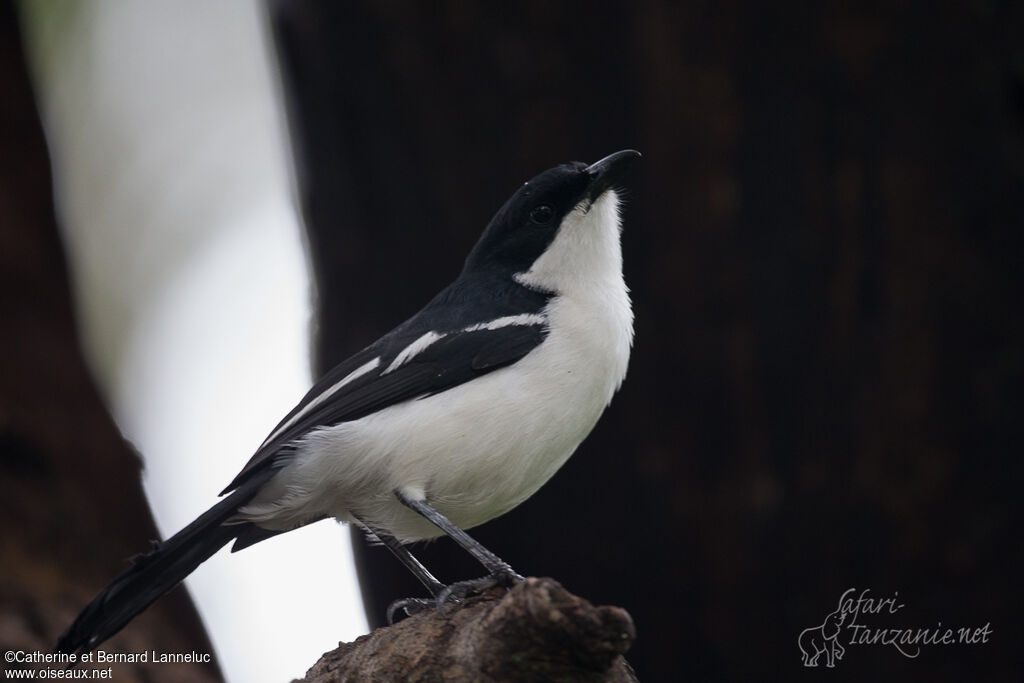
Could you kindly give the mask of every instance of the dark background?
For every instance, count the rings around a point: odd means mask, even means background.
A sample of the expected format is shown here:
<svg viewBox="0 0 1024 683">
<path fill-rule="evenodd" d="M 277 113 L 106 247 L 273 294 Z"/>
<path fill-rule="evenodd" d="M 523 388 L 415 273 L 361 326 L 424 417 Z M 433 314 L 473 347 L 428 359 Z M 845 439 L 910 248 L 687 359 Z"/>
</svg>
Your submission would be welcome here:
<svg viewBox="0 0 1024 683">
<path fill-rule="evenodd" d="M 452 278 L 488 218 L 522 181 L 558 162 L 595 159 L 629 146 L 645 154 L 629 184 L 623 243 L 636 314 L 636 344 L 627 382 L 592 435 L 550 484 L 516 511 L 475 531 L 475 535 L 524 574 L 550 575 L 591 601 L 625 606 L 635 619 L 640 637 L 629 657 L 642 680 L 757 680 L 823 676 L 800 666 L 798 633 L 821 622 L 851 586 L 907 605 L 895 615 L 859 620 L 874 627 L 992 626 L 990 643 L 927 648 L 913 661 L 884 646 L 851 646 L 831 676 L 845 679 L 1012 680 L 1021 667 L 1020 459 L 1024 322 L 1020 313 L 1024 175 L 1024 7 L 1021 3 L 894 3 L 523 2 L 490 4 L 369 2 L 277 2 L 273 14 L 300 163 L 300 183 L 321 297 L 320 366 L 326 369 L 412 313 Z M 387 552 L 358 544 L 371 620 L 379 623 L 388 601 L 423 592 Z M 417 552 L 444 581 L 480 575 L 480 568 L 445 540 Z"/>
<path fill-rule="evenodd" d="M 579 596 L 629 609 L 640 636 L 629 657 L 642 680 L 822 680 L 826 672 L 801 668 L 797 637 L 820 623 L 851 586 L 907 605 L 895 615 L 861 619 L 873 627 L 984 626 L 994 630 L 988 644 L 928 647 L 914 660 L 884 646 L 851 645 L 828 678 L 846 680 L 1016 680 L 1021 669 L 1020 449 L 1024 408 L 1024 318 L 1020 314 L 1024 213 L 1024 2 L 753 3 L 719 2 L 309 2 L 271 2 L 321 300 L 320 366 L 326 368 L 411 314 L 453 277 L 487 219 L 520 183 L 549 166 L 573 159 L 591 161 L 628 146 L 645 154 L 630 180 L 623 237 L 627 280 L 634 293 L 637 337 L 628 380 L 593 434 L 549 485 L 511 514 L 473 532 L 523 574 L 553 576 Z M 138 463 L 101 409 L 77 349 L 50 198 L 48 163 L 9 3 L 0 3 L 0 359 L 0 618 L 0 646 L 44 650 L 86 599 L 154 534 L 137 482 Z M 120 636 L 127 651 L 209 649 L 180 590 Z M 383 548 L 361 551 L 370 618 L 379 621 L 388 602 L 421 590 Z M 481 570 L 444 540 L 417 551 L 443 581 L 478 576 Z M 146 669 L 138 676 L 178 675 Z"/>
</svg>

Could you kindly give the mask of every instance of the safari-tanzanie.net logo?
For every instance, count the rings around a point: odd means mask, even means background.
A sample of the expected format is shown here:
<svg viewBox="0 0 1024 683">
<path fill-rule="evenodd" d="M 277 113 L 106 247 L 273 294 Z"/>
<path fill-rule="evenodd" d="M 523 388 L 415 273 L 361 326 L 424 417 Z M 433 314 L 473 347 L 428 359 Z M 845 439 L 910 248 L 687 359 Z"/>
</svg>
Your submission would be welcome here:
<svg viewBox="0 0 1024 683">
<path fill-rule="evenodd" d="M 944 626 L 941 621 L 930 627 L 906 626 L 900 612 L 906 605 L 900 601 L 898 592 L 887 598 L 874 598 L 870 589 L 863 589 L 858 593 L 856 588 L 851 588 L 842 593 L 836 609 L 828 614 L 820 624 L 806 629 L 799 634 L 798 643 L 803 665 L 807 667 L 823 666 L 832 668 L 847 654 L 848 648 L 863 646 L 885 646 L 894 648 L 903 657 L 916 658 L 921 654 L 922 648 L 932 646 L 977 645 L 988 643 L 993 631 L 988 621 L 982 626 Z"/>
</svg>

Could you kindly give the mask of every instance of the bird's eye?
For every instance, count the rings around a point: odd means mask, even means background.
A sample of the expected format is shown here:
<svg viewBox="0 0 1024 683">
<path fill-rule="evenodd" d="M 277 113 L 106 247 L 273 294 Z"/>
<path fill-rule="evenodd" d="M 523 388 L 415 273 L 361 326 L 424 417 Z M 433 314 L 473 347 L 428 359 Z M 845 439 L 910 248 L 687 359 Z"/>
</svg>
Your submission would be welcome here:
<svg viewBox="0 0 1024 683">
<path fill-rule="evenodd" d="M 541 225 L 549 223 L 553 217 L 554 213 L 551 207 L 547 205 L 541 205 L 534 208 L 530 213 L 530 218 L 531 222 Z"/>
</svg>

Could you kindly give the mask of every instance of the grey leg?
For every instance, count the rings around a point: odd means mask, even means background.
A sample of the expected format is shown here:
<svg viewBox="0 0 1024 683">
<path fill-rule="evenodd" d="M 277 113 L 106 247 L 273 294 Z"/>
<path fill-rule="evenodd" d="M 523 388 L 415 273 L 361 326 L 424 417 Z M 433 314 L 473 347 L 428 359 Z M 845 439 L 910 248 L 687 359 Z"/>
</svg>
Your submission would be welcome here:
<svg viewBox="0 0 1024 683">
<path fill-rule="evenodd" d="M 447 587 L 436 597 L 439 610 L 443 610 L 444 603 L 452 596 L 461 598 L 473 593 L 480 592 L 496 585 L 508 586 L 523 580 L 510 566 L 424 501 L 411 499 L 399 491 L 394 492 L 399 501 L 428 520 L 450 537 L 485 567 L 489 575 L 480 579 L 457 582 Z"/>
<path fill-rule="evenodd" d="M 363 527 L 375 535 L 416 577 L 434 596 L 445 586 L 440 582 L 411 553 L 404 545 L 393 536 L 375 528 L 358 515 L 353 514 L 354 518 L 358 520 Z"/>
<path fill-rule="evenodd" d="M 393 536 L 381 532 L 373 531 L 382 542 L 420 581 L 435 597 L 445 588 L 444 584 L 437 580 L 411 552 Z"/>
<path fill-rule="evenodd" d="M 387 623 L 392 624 L 395 612 L 402 608 L 408 615 L 435 604 L 438 597 L 447 591 L 447 587 L 435 578 L 417 558 L 399 541 L 393 536 L 374 528 L 358 516 L 353 515 L 364 527 L 372 532 L 411 572 L 427 589 L 433 595 L 433 600 L 428 600 L 413 598 L 398 600 L 392 603 L 387 610 Z"/>
<path fill-rule="evenodd" d="M 430 601 L 423 598 L 402 598 L 391 603 L 387 609 L 387 624 L 394 624 L 394 615 L 399 609 L 411 615 L 435 605 L 443 605 L 445 601 L 450 600 L 452 593 L 449 588 L 435 579 L 433 574 L 399 541 L 388 533 L 378 530 L 356 515 L 352 515 L 363 525 L 375 534 L 378 540 L 385 545 L 398 560 L 408 568 L 413 574 L 423 584 L 433 597 Z"/>
</svg>

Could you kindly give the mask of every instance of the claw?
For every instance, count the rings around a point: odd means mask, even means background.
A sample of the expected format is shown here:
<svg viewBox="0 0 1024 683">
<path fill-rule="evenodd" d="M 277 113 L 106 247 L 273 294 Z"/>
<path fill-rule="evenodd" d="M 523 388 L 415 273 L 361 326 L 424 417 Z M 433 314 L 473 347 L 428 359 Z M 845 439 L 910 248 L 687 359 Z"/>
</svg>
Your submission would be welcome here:
<svg viewBox="0 0 1024 683">
<path fill-rule="evenodd" d="M 406 617 L 418 613 L 435 605 L 435 601 L 431 599 L 415 598 L 398 599 L 391 603 L 387 609 L 386 616 L 388 625 L 394 624 L 394 614 L 399 610 L 405 611 Z"/>
<path fill-rule="evenodd" d="M 449 599 L 453 597 L 452 594 L 453 586 L 447 586 L 438 594 L 435 601 L 435 605 L 438 612 L 442 617 L 445 616 L 444 606 Z"/>
<path fill-rule="evenodd" d="M 463 600 L 456 596 L 446 587 L 435 599 L 423 598 L 409 598 L 396 600 L 389 605 L 386 615 L 388 625 L 394 624 L 394 614 L 400 610 L 405 612 L 406 616 L 411 616 L 435 606 L 444 617 L 443 605 L 448 602 L 458 604 Z"/>
<path fill-rule="evenodd" d="M 443 615 L 445 604 L 454 597 L 456 602 L 463 600 L 468 597 L 481 593 L 491 588 L 499 586 L 508 588 L 526 579 L 507 566 L 507 565 L 490 574 L 480 578 L 456 582 L 444 588 L 437 596 L 436 603 L 438 611 Z"/>
<path fill-rule="evenodd" d="M 445 616 L 445 606 L 450 603 L 459 604 L 465 599 L 473 595 L 479 594 L 491 588 L 499 586 L 508 588 L 526 579 L 506 565 L 488 575 L 480 578 L 460 581 L 444 587 L 436 595 L 434 599 L 416 598 L 399 599 L 391 603 L 387 609 L 386 618 L 389 625 L 394 624 L 394 616 L 400 609 L 408 616 L 419 613 L 431 607 L 435 607 L 441 616 Z"/>
</svg>

